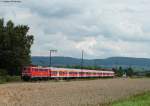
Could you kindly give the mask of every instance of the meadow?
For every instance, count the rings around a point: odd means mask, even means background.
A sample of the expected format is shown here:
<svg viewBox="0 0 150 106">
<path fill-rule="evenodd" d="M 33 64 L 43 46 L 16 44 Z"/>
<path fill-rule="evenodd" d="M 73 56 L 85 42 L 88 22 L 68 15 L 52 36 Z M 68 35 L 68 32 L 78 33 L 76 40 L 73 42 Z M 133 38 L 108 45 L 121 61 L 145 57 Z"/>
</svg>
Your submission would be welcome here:
<svg viewBox="0 0 150 106">
<path fill-rule="evenodd" d="M 117 101 L 108 105 L 105 106 L 150 106 L 150 91 L 147 92 L 141 93 L 140 93 L 130 97 L 129 98 Z"/>
<path fill-rule="evenodd" d="M 134 79 L 128 78 L 116 78 L 112 79 L 99 79 L 95 80 L 75 81 L 68 81 L 70 82 L 64 81 L 60 81 L 56 82 L 52 81 L 48 81 L 44 82 L 45 81 L 37 82 L 17 82 L 2 84 L 0 84 L 0 106 L 83 106 L 87 104 L 89 106 L 99 106 L 99 104 L 113 103 L 113 101 L 122 100 L 122 99 L 130 97 L 130 96 L 145 92 L 150 90 L 150 83 L 149 85 L 150 79 L 148 78 L 138 78 Z M 118 105 L 119 103 L 118 104 L 114 104 L 114 105 Z"/>
</svg>

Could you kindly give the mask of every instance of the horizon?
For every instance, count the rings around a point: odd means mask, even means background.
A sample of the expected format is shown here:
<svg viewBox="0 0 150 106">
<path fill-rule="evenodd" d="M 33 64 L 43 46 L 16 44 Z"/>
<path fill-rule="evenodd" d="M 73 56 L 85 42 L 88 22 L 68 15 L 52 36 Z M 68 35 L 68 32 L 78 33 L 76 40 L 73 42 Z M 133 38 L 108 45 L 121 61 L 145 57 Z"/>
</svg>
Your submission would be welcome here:
<svg viewBox="0 0 150 106">
<path fill-rule="evenodd" d="M 135 59 L 150 59 L 150 58 L 136 57 L 129 57 L 117 56 L 113 56 L 113 57 L 99 58 L 86 58 L 86 57 L 83 59 L 90 60 L 99 59 L 103 59 L 116 58 L 128 58 L 132 59 L 130 58 Z M 70 58 L 81 59 L 81 57 L 77 57 L 65 56 L 50 56 L 54 58 L 55 57 L 59 57 Z M 49 56 L 30 56 L 33 57 L 44 57 L 49 58 Z"/>
</svg>

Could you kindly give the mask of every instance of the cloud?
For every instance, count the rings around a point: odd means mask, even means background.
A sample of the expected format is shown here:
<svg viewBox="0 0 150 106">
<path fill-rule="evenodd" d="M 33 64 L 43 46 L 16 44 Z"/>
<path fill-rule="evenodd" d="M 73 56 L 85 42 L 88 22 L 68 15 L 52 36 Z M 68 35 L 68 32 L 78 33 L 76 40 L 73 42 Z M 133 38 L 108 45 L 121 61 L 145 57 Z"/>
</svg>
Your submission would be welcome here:
<svg viewBox="0 0 150 106">
<path fill-rule="evenodd" d="M 150 58 L 150 52 L 149 48 L 150 42 L 150 31 L 149 29 L 150 17 L 149 13 L 150 9 L 150 1 L 146 0 L 138 0 L 134 1 L 128 0 L 112 0 L 114 1 L 108 0 L 76 0 L 78 1 L 72 0 L 46 0 L 42 1 L 32 0 L 26 0 L 19 4 L 0 4 L 0 16 L 5 18 L 6 21 L 10 19 L 14 21 L 17 24 L 25 24 L 29 26 L 30 30 L 29 34 L 33 34 L 35 36 L 35 40 L 34 44 L 32 48 L 32 55 L 49 55 L 48 50 L 51 48 L 57 49 L 58 51 L 55 55 L 71 56 L 76 57 L 81 57 L 81 50 L 84 50 L 86 58 L 103 58 L 113 56 L 125 56 L 142 57 L 146 57 Z"/>
</svg>

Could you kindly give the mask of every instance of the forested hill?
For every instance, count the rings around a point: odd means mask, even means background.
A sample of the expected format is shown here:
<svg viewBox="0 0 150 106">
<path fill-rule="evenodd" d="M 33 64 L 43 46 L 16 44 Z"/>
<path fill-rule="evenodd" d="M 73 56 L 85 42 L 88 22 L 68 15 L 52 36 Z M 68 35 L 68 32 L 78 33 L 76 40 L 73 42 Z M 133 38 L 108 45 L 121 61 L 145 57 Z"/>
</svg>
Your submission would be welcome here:
<svg viewBox="0 0 150 106">
<path fill-rule="evenodd" d="M 101 59 L 84 59 L 84 66 L 94 66 L 92 65 L 107 67 L 112 67 L 117 66 L 128 67 L 130 66 L 140 68 L 150 69 L 150 59 L 146 58 L 138 58 L 122 57 L 109 57 L 111 58 Z M 77 58 L 67 57 L 52 57 L 52 65 L 55 66 L 59 66 L 76 65 L 80 65 L 81 63 L 81 59 Z M 32 64 L 46 66 L 50 65 L 49 64 L 49 57 L 45 57 L 33 56 L 32 59 Z"/>
</svg>

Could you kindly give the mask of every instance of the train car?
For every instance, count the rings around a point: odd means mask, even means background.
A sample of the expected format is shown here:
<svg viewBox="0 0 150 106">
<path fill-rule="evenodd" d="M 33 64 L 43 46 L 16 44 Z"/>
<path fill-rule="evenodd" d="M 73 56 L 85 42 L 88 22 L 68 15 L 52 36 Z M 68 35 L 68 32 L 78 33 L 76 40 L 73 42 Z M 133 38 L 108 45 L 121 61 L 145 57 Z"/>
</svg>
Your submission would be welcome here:
<svg viewBox="0 0 150 106">
<path fill-rule="evenodd" d="M 29 67 L 25 67 L 23 68 L 21 78 L 24 80 L 37 79 L 48 79 L 51 73 L 50 69 L 47 67 L 41 67 L 27 66 Z"/>
<path fill-rule="evenodd" d="M 24 80 L 40 79 L 61 79 L 76 78 L 83 78 L 98 77 L 114 77 L 114 72 L 112 71 L 96 70 L 79 69 L 75 69 L 63 68 L 47 67 L 41 67 L 33 66 L 29 66 L 24 68 L 23 67 L 21 78 Z"/>
</svg>

